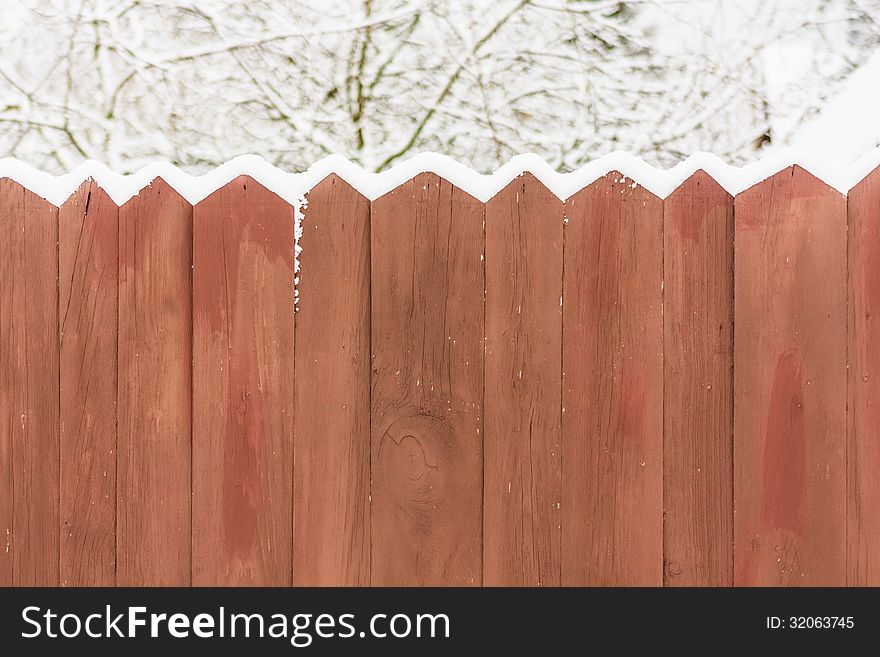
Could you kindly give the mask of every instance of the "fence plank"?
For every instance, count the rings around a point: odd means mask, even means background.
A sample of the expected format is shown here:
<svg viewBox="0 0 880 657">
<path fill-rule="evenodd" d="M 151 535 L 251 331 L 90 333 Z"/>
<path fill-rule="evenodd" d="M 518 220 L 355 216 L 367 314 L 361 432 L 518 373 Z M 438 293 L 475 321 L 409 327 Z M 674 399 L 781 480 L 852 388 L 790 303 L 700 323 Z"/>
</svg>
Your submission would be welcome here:
<svg viewBox="0 0 880 657">
<path fill-rule="evenodd" d="M 118 241 L 118 208 L 109 197 L 92 179 L 84 183 L 59 209 L 60 379 L 60 482 L 61 493 L 60 579 L 63 586 L 112 586 L 115 582 L 116 460 Z"/>
<path fill-rule="evenodd" d="M 294 220 L 293 207 L 246 176 L 234 180 L 195 206 L 193 218 L 193 574 L 194 585 L 287 585 L 291 584 L 293 367 L 294 342 L 293 281 Z"/>
<path fill-rule="evenodd" d="M 334 173 L 310 191 L 302 227 L 298 313 L 296 319 L 296 394 L 294 456 L 294 584 L 301 586 L 361 586 L 369 584 L 370 535 L 369 524 L 370 467 L 370 320 L 369 201 Z"/>
<path fill-rule="evenodd" d="M 0 587 L 13 586 L 14 554 L 13 535 L 14 513 L 14 446 L 16 429 L 20 426 L 22 396 L 17 389 L 16 383 L 20 380 L 19 372 L 26 366 L 21 347 L 17 346 L 25 326 L 15 320 L 21 301 L 16 291 L 25 283 L 15 276 L 21 269 L 21 246 L 17 243 L 21 236 L 19 204 L 25 191 L 10 179 L 0 178 Z"/>
<path fill-rule="evenodd" d="M 483 292 L 482 253 L 483 205 L 432 173 L 419 176 L 373 202 L 371 211 L 372 331 L 372 441 L 371 580 L 374 585 L 478 585 L 481 581 L 481 456 Z"/>
<path fill-rule="evenodd" d="M 484 530 L 484 580 L 487 585 L 555 586 L 560 584 L 560 456 L 563 204 L 528 172 L 510 183 L 486 204 L 486 308 Z"/>
<path fill-rule="evenodd" d="M 191 306 L 192 206 L 162 179 L 157 179 L 119 209 L 119 331 L 117 581 L 119 586 L 184 586 L 190 583 L 191 501 L 191 385 L 192 339 Z"/>
<path fill-rule="evenodd" d="M 663 359 L 662 278 L 663 274 L 662 201 L 617 172 L 611 172 L 566 201 L 563 325 L 562 555 L 563 583 L 570 585 L 662 585 L 663 537 L 662 523 Z"/>
<path fill-rule="evenodd" d="M 851 586 L 880 586 L 880 471 L 880 443 L 876 430 L 880 423 L 880 393 L 876 390 L 880 377 L 880 325 L 876 319 L 880 311 L 880 169 L 876 169 L 850 191 L 848 202 L 849 243 L 848 378 L 848 440 L 847 457 L 848 479 L 848 564 L 847 583 Z"/>
<path fill-rule="evenodd" d="M 698 171 L 673 192 L 664 202 L 664 315 L 665 357 L 664 520 L 665 584 L 684 586 L 731 586 L 733 569 L 733 198 L 703 171 Z"/>
<path fill-rule="evenodd" d="M 846 205 L 844 197 L 795 165 L 735 197 L 735 477 L 735 584 L 740 585 L 841 585 L 845 583 L 846 517 L 845 454 L 846 426 Z"/>
<path fill-rule="evenodd" d="M 58 584 L 58 308 L 57 209 L 10 179 L 0 179 L 0 586 L 49 586 Z"/>
</svg>

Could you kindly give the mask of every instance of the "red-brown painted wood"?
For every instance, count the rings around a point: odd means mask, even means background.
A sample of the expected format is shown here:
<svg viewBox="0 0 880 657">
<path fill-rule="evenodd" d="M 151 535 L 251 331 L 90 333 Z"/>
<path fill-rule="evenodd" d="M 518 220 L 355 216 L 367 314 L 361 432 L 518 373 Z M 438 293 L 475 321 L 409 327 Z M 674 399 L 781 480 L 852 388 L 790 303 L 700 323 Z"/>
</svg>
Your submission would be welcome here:
<svg viewBox="0 0 880 657">
<path fill-rule="evenodd" d="M 193 509 L 192 580 L 195 585 L 290 585 L 292 575 L 292 505 L 294 366 L 294 215 L 292 206 L 244 175 L 225 185 L 195 206 L 193 218 Z"/>
<path fill-rule="evenodd" d="M 876 431 L 875 283 L 880 277 L 880 177 L 874 172 L 845 198 L 795 166 L 732 198 L 700 171 L 663 202 L 614 173 L 561 202 L 530 174 L 522 175 L 484 205 L 433 174 L 420 175 L 371 204 L 335 175 L 312 189 L 305 214 L 299 312 L 294 314 L 294 208 L 247 177 L 236 179 L 193 208 L 160 179 L 119 209 L 93 181 L 86 182 L 59 210 L 12 182 L 0 179 L 0 584 L 507 585 L 610 584 L 723 585 L 876 584 L 880 579 Z"/>
<path fill-rule="evenodd" d="M 0 586 L 53 586 L 58 584 L 58 519 L 59 469 L 58 436 L 58 262 L 57 258 L 58 216 L 56 208 L 10 179 L 0 179 Z"/>
<path fill-rule="evenodd" d="M 880 377 L 880 267 L 880 169 L 876 169 L 849 192 L 848 203 L 849 236 L 848 373 L 848 497 L 847 510 L 848 524 L 847 583 L 851 586 L 880 586 L 880 433 L 880 393 L 877 388 Z"/>
<path fill-rule="evenodd" d="M 735 585 L 843 585 L 846 581 L 846 354 L 847 234 L 845 197 L 795 165 L 736 196 L 735 202 L 735 260 L 734 419 Z"/>
<path fill-rule="evenodd" d="M 111 586 L 115 584 L 116 546 L 116 458 L 118 243 L 118 207 L 92 179 L 84 183 L 59 209 L 59 238 L 58 242 L 60 318 L 60 580 L 62 586 Z"/>
<path fill-rule="evenodd" d="M 664 201 L 664 359 L 665 363 L 664 432 L 664 518 L 665 584 L 672 586 L 731 586 L 733 572 L 733 198 L 703 171 L 697 171 Z"/>
<path fill-rule="evenodd" d="M 119 246 L 118 437 L 117 584 L 121 586 L 184 586 L 190 584 L 191 498 L 191 447 L 192 333 L 191 306 L 192 206 L 163 180 L 158 178 L 119 209 Z"/>
<path fill-rule="evenodd" d="M 330 175 L 309 192 L 302 225 L 298 311 L 296 317 L 296 391 L 294 455 L 294 583 L 299 586 L 364 586 L 370 583 L 370 267 L 370 202 L 336 175 Z"/>
<path fill-rule="evenodd" d="M 482 578 L 481 528 L 483 367 L 482 342 L 483 327 L 482 204 L 433 174 L 422 174 L 373 202 L 371 211 L 372 349 L 372 434 L 371 581 L 373 585 L 479 585 Z"/>
<path fill-rule="evenodd" d="M 568 585 L 606 585 L 657 586 L 662 584 L 663 540 L 662 508 L 663 382 L 663 318 L 662 314 L 663 244 L 663 201 L 621 174 L 612 171 L 566 201 L 563 319 L 562 454 L 562 583 Z"/>
<path fill-rule="evenodd" d="M 561 579 L 560 544 L 560 432 L 561 414 L 563 203 L 528 172 L 513 181 L 486 204 L 486 325 L 484 475 L 484 584 L 494 586 L 559 586 Z"/>
</svg>

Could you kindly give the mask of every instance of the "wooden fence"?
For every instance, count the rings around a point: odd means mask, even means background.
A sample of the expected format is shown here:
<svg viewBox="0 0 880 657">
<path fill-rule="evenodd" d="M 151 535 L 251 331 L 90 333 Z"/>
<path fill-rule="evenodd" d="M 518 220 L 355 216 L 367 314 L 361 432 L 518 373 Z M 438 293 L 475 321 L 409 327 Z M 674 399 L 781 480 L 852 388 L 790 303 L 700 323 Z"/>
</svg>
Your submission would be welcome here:
<svg viewBox="0 0 880 657">
<path fill-rule="evenodd" d="M 880 574 L 880 169 L 844 196 L 795 166 L 733 197 L 700 171 L 664 200 L 612 172 L 563 202 L 525 173 L 484 205 L 434 174 L 422 174 L 371 203 L 334 175 L 310 191 L 303 226 L 298 312 L 294 313 L 294 208 L 249 178 L 238 178 L 193 207 L 160 179 L 120 208 L 93 182 L 87 182 L 59 209 L 9 180 L 0 181 L 0 585 L 879 585 Z"/>
</svg>

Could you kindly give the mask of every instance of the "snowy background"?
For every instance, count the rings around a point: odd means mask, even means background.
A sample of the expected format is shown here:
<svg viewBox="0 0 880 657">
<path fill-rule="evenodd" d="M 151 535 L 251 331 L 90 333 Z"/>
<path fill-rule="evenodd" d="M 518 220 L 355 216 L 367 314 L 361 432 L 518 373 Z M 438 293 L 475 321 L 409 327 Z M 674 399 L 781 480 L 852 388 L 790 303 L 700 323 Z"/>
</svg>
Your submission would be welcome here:
<svg viewBox="0 0 880 657">
<path fill-rule="evenodd" d="M 340 154 L 375 172 L 427 150 L 441 152 L 481 171 L 492 171 L 518 153 L 535 152 L 557 170 L 568 171 L 612 151 L 623 150 L 667 168 L 697 150 L 711 151 L 732 164 L 742 164 L 793 145 L 830 162 L 849 163 L 880 144 L 880 0 L 210 0 L 4 0 L 0 5 L 0 157 L 14 156 L 49 173 L 67 171 L 86 159 L 100 160 L 122 174 L 161 159 L 198 174 L 242 153 L 255 153 L 287 171 L 301 171 L 328 154 Z"/>
</svg>

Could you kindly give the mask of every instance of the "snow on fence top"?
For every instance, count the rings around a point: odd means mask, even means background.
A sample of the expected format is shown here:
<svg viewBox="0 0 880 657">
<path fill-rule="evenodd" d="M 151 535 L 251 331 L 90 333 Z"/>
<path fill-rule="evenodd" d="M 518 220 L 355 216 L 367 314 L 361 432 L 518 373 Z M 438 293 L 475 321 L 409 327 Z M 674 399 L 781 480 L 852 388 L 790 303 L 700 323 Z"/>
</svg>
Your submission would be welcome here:
<svg viewBox="0 0 880 657">
<path fill-rule="evenodd" d="M 702 168 L 733 196 L 795 163 L 844 195 L 869 173 L 880 165 L 880 148 L 846 167 L 834 165 L 804 151 L 782 150 L 743 167 L 735 167 L 708 153 L 695 153 L 668 170 L 659 169 L 639 158 L 622 152 L 611 153 L 568 173 L 558 173 L 536 154 L 518 155 L 491 174 L 481 174 L 445 155 L 424 152 L 379 173 L 368 172 L 341 156 L 328 156 L 302 173 L 286 173 L 255 155 L 238 156 L 203 175 L 191 175 L 168 163 L 155 163 L 129 175 L 119 175 L 97 161 L 87 161 L 66 175 L 54 176 L 40 171 L 14 158 L 0 159 L 0 177 L 11 178 L 58 207 L 87 179 L 92 178 L 104 189 L 115 203 L 122 205 L 159 176 L 192 204 L 197 203 L 228 182 L 241 175 L 249 176 L 290 203 L 298 210 L 303 206 L 305 194 L 326 176 L 335 173 L 372 201 L 422 172 L 435 173 L 479 200 L 487 201 L 523 172 L 530 172 L 562 201 L 611 171 L 618 171 L 663 199 L 696 171 Z"/>
</svg>

